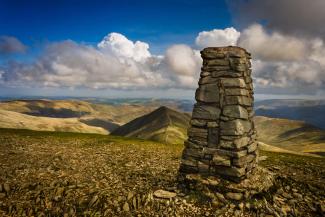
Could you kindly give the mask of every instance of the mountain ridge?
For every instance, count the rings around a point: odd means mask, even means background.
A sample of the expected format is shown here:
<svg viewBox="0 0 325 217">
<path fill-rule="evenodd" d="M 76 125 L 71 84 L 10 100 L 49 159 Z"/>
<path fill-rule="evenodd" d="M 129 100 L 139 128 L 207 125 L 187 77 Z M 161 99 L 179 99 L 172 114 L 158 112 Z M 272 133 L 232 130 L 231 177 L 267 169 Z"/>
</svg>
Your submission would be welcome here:
<svg viewBox="0 0 325 217">
<path fill-rule="evenodd" d="M 168 143 L 178 143 L 183 141 L 186 137 L 186 131 L 189 123 L 190 117 L 188 114 L 179 112 L 169 108 L 165 106 L 162 106 L 152 112 L 141 117 L 137 118 L 122 126 L 118 128 L 111 133 L 112 135 L 116 135 L 129 137 L 133 137 L 152 140 L 157 141 Z"/>
<path fill-rule="evenodd" d="M 103 134 L 108 134 L 108 131 L 100 127 L 91 126 L 81 122 L 76 118 L 63 118 L 41 117 L 33 116 L 11 111 L 4 110 L 0 109 L 0 121 L 1 119 L 0 126 L 1 128 L 24 129 L 34 130 L 41 131 L 50 131 L 73 132 L 90 133 Z"/>
<path fill-rule="evenodd" d="M 17 118 L 21 118 L 29 116 L 29 119 L 34 119 L 34 117 L 39 117 L 44 120 L 47 120 L 42 117 L 49 118 L 59 118 L 63 119 L 76 118 L 80 122 L 95 127 L 100 127 L 109 132 L 137 117 L 141 116 L 152 111 L 157 107 L 152 106 L 130 105 L 112 105 L 97 103 L 91 103 L 86 101 L 76 100 L 59 100 L 37 99 L 33 99 L 31 100 L 9 100 L 0 102 L 0 110 L 14 112 L 25 115 L 23 116 L 17 115 Z M 5 120 L 0 117 L 0 127 L 4 124 Z M 8 123 L 6 123 L 7 127 Z M 38 129 L 32 128 L 36 130 Z"/>
</svg>

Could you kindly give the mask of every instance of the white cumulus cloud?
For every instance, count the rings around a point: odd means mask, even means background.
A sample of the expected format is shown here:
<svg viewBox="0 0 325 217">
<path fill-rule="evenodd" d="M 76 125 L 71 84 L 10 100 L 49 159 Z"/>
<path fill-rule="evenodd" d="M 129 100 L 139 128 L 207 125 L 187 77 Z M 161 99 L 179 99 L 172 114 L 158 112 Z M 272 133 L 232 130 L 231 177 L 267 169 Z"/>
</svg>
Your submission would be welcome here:
<svg viewBox="0 0 325 217">
<path fill-rule="evenodd" d="M 194 50 L 188 46 L 183 44 L 177 44 L 179 45 L 174 45 L 167 49 L 165 57 L 167 64 L 171 69 L 174 72 L 178 75 L 178 79 L 180 86 L 192 87 L 196 87 L 198 77 L 202 63 L 202 59 L 198 50 Z"/>
<path fill-rule="evenodd" d="M 148 58 L 152 56 L 151 55 L 149 51 L 149 46 L 146 42 L 136 41 L 135 43 L 128 39 L 123 35 L 118 33 L 110 33 L 97 45 L 101 50 L 112 53 L 114 55 L 121 58 L 130 58 L 135 60 L 136 61 L 141 62 L 139 61 L 144 61 Z"/>
<path fill-rule="evenodd" d="M 140 41 L 134 42 L 122 35 L 117 33 L 110 33 L 96 47 L 88 45 L 80 44 L 70 40 L 49 44 L 38 59 L 31 63 L 21 63 L 12 61 L 1 69 L 1 81 L 6 85 L 12 86 L 65 87 L 71 88 L 82 87 L 94 89 L 152 89 L 177 88 L 186 89 L 195 87 L 199 75 L 200 59 L 199 52 L 193 50 L 189 47 L 184 45 L 177 45 L 170 48 L 165 56 L 157 56 L 150 53 L 148 44 Z"/>
<path fill-rule="evenodd" d="M 123 35 L 118 33 L 110 33 L 96 46 L 82 44 L 69 40 L 49 44 L 37 59 L 30 63 L 22 63 L 13 61 L 0 65 L 0 86 L 64 87 L 73 88 L 108 89 L 122 89 L 126 90 L 143 89 L 166 89 L 170 88 L 183 89 L 196 89 L 202 62 L 199 51 L 184 44 L 178 44 L 170 46 L 163 55 L 154 55 L 150 53 L 149 44 L 139 41 L 134 42 Z M 201 48 L 208 46 L 220 46 L 235 45 L 243 47 L 253 54 L 252 65 L 254 81 L 258 93 L 270 93 L 269 91 L 297 93 L 316 93 L 325 91 L 325 44 L 321 38 L 308 39 L 290 36 L 277 32 L 268 32 L 262 25 L 254 24 L 245 29 L 240 33 L 235 28 L 216 29 L 199 33 L 195 41 L 196 47 Z"/>
<path fill-rule="evenodd" d="M 282 35 L 282 34 L 275 32 L 268 34 L 260 24 L 254 24 L 243 31 L 240 38 L 239 37 L 238 45 L 247 49 L 252 53 L 258 58 L 269 60 L 300 60 L 304 58 L 306 53 L 306 48 L 307 44 L 302 40 L 294 37 Z"/>
<path fill-rule="evenodd" d="M 163 83 L 163 80 L 159 74 L 148 75 L 146 66 L 138 63 L 131 58 L 125 63 L 121 63 L 118 57 L 111 54 L 104 53 L 94 47 L 79 44 L 72 41 L 64 41 L 62 42 L 50 44 L 43 53 L 42 57 L 32 64 L 12 64 L 9 69 L 4 75 L 6 80 L 13 84 L 24 81 L 26 84 L 31 83 L 35 85 L 55 87 L 84 87 L 97 89 L 100 88 L 139 88 L 147 86 L 147 82 L 157 83 L 158 81 Z"/>
<path fill-rule="evenodd" d="M 308 39 L 285 35 L 277 32 L 267 32 L 264 27 L 258 24 L 254 24 L 249 27 L 244 29 L 238 41 L 238 46 L 243 47 L 253 54 L 253 74 L 257 87 L 266 88 L 274 87 L 279 88 L 283 88 L 284 92 L 291 88 L 293 90 L 297 93 L 306 91 L 310 92 L 313 88 L 316 93 L 320 89 L 325 89 L 325 48 L 324 43 L 320 38 Z"/>
<path fill-rule="evenodd" d="M 216 47 L 223 46 L 236 45 L 237 41 L 240 36 L 240 32 L 238 32 L 235 28 L 231 27 L 230 28 L 220 29 L 216 29 L 209 31 L 204 31 L 199 33 L 195 40 L 196 45 L 201 48 L 208 47 Z"/>
<path fill-rule="evenodd" d="M 167 49 L 166 54 L 166 58 L 167 62 L 172 69 L 177 73 L 183 75 L 188 75 L 192 76 L 196 73 L 197 73 L 200 68 L 200 66 L 202 63 L 201 58 L 199 52 L 194 50 L 188 46 L 183 44 L 178 44 L 180 45 L 174 45 Z"/>
<path fill-rule="evenodd" d="M 263 89 L 266 88 L 268 92 L 270 88 L 276 88 L 278 93 L 280 87 L 285 92 L 291 89 L 297 92 L 307 90 L 310 92 L 313 88 L 316 92 L 320 89 L 325 89 L 325 49 L 324 42 L 319 38 L 309 39 L 286 35 L 277 31 L 269 32 L 260 24 L 252 24 L 241 32 L 238 31 L 232 27 L 224 29 L 216 29 L 209 31 L 200 32 L 196 38 L 196 45 L 201 48 L 212 46 L 214 47 L 231 45 L 243 47 L 252 53 L 253 58 L 252 62 L 254 79 L 256 86 Z"/>
</svg>

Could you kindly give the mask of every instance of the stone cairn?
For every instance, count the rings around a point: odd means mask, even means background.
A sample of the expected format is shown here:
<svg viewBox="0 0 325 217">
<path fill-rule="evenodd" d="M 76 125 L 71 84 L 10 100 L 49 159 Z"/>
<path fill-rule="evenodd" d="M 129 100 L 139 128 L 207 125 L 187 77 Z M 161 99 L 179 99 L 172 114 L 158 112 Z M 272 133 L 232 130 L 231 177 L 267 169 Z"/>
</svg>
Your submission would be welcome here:
<svg viewBox="0 0 325 217">
<path fill-rule="evenodd" d="M 180 175 L 197 174 L 205 176 L 212 176 L 238 183 L 248 178 L 257 165 L 257 150 L 256 133 L 252 119 L 254 113 L 253 108 L 253 86 L 251 76 L 251 55 L 244 48 L 230 46 L 228 47 L 213 47 L 205 48 L 201 53 L 203 60 L 203 67 L 200 75 L 199 86 L 196 91 L 195 96 L 197 102 L 194 106 L 190 126 L 188 130 L 188 139 L 185 143 L 185 148 L 182 155 L 180 170 Z"/>
</svg>

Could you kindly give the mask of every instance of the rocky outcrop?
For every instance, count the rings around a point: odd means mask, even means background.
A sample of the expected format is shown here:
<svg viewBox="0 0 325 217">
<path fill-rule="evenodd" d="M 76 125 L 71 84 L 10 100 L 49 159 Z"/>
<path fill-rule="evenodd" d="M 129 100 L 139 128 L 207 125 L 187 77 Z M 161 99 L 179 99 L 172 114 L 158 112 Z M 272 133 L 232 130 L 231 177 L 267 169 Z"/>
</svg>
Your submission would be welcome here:
<svg viewBox="0 0 325 217">
<path fill-rule="evenodd" d="M 238 182 L 248 177 L 257 164 L 257 152 L 256 133 L 252 119 L 253 115 L 253 86 L 251 76 L 251 55 L 243 48 L 229 46 L 231 47 L 205 48 L 201 53 L 203 60 L 203 65 L 199 82 L 199 86 L 196 91 L 195 96 L 197 102 L 194 106 L 191 121 L 191 125 L 188 131 L 188 139 L 185 143 L 180 169 L 180 174 L 204 174 L 210 176 L 222 177 L 224 179 Z"/>
</svg>

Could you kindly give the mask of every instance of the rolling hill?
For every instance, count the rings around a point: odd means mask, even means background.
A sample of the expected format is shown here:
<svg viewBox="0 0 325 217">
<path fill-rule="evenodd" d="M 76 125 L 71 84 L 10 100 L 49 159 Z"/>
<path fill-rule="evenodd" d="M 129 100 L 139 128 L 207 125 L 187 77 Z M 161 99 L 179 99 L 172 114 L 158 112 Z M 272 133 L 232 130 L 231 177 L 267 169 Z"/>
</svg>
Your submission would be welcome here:
<svg viewBox="0 0 325 217">
<path fill-rule="evenodd" d="M 96 127 L 85 124 L 79 121 L 78 118 L 61 118 L 41 117 L 37 117 L 16 112 L 4 110 L 0 110 L 0 128 L 27 129 L 41 131 L 50 131 L 71 132 L 90 133 L 103 134 L 107 134 L 110 132 L 100 127 Z"/>
<path fill-rule="evenodd" d="M 41 100 L 13 100 L 0 102 L 0 108 L 3 112 L 7 111 L 16 112 L 16 120 L 12 123 L 12 127 L 5 119 L 5 116 L 0 117 L 0 127 L 5 127 L 15 128 L 15 122 L 25 121 L 23 120 L 27 118 L 31 120 L 37 120 L 32 117 L 39 117 L 42 119 L 42 123 L 46 123 L 46 120 L 53 120 L 51 119 L 42 118 L 42 117 L 53 118 L 57 118 L 56 120 L 62 119 L 62 121 L 67 121 L 63 119 L 69 119 L 73 118 L 86 125 L 103 128 L 106 131 L 111 132 L 119 126 L 128 122 L 133 119 L 148 113 L 157 108 L 156 106 L 147 106 L 124 104 L 116 105 L 112 105 L 96 103 L 91 103 L 86 101 L 74 100 L 49 100 L 43 99 Z M 26 124 L 25 128 L 36 130 L 39 130 L 36 128 L 27 128 L 30 126 Z M 23 116 L 17 115 L 19 114 L 23 114 Z"/>
<path fill-rule="evenodd" d="M 271 118 L 260 116 L 256 116 L 254 119 L 255 125 L 257 129 L 258 135 L 258 140 L 267 144 L 274 146 L 292 151 L 298 152 L 311 153 L 323 155 L 325 154 L 325 131 L 302 121 L 298 121 L 285 119 L 275 118 Z"/>
<path fill-rule="evenodd" d="M 86 101 L 74 100 L 15 100 L 0 102 L 0 128 L 10 128 L 27 129 L 43 131 L 61 131 L 90 133 L 107 134 L 113 132 L 112 134 L 158 141 L 165 143 L 182 143 L 186 138 L 188 123 L 190 119 L 190 115 L 165 107 L 161 107 L 157 110 L 158 102 L 140 104 L 142 103 L 131 104 L 125 103 L 111 104 L 91 103 Z M 259 137 L 259 141 L 269 145 L 290 151 L 304 153 L 310 153 L 324 155 L 325 151 L 325 131 L 302 121 L 256 116 L 255 121 Z M 257 108 L 265 107 L 283 107 L 287 101 L 275 100 L 271 100 L 257 103 Z M 289 106 L 312 106 L 322 105 L 322 101 L 317 102 L 313 101 L 290 100 Z"/>
<path fill-rule="evenodd" d="M 259 150 L 264 151 L 278 153 L 284 153 L 297 155 L 304 156 L 317 157 L 321 157 L 320 155 L 316 154 L 306 153 L 302 152 L 292 151 L 282 148 L 281 148 L 261 142 L 259 142 Z"/>
<path fill-rule="evenodd" d="M 19 100 L 5 101 L 0 103 L 0 109 L 17 112 L 29 115 L 36 116 L 47 117 L 64 118 L 68 118 L 79 117 L 90 114 L 92 114 L 96 111 L 92 108 L 91 104 L 83 101 L 69 100 L 49 100 L 43 99 L 45 100 Z"/>
<path fill-rule="evenodd" d="M 271 118 L 260 116 L 256 116 L 254 119 L 258 134 L 258 140 L 264 144 L 263 148 L 266 150 L 286 153 L 307 153 L 311 154 L 324 155 L 325 151 L 325 131 L 312 125 L 306 123 L 302 121 L 275 118 Z M 166 107 L 160 107 L 160 108 L 151 113 L 138 118 L 116 129 L 112 134 L 116 135 L 153 140 L 168 143 L 174 143 L 175 141 L 182 143 L 186 137 L 187 128 L 190 117 L 189 115 L 175 111 Z"/>
<path fill-rule="evenodd" d="M 164 106 L 163 106 L 148 114 L 141 117 L 137 118 L 130 122 L 118 128 L 110 134 L 115 135 L 130 137 L 139 138 L 167 143 L 171 144 L 178 143 L 182 143 L 186 138 L 186 133 L 189 123 L 190 119 L 190 115 L 173 110 Z"/>
</svg>

